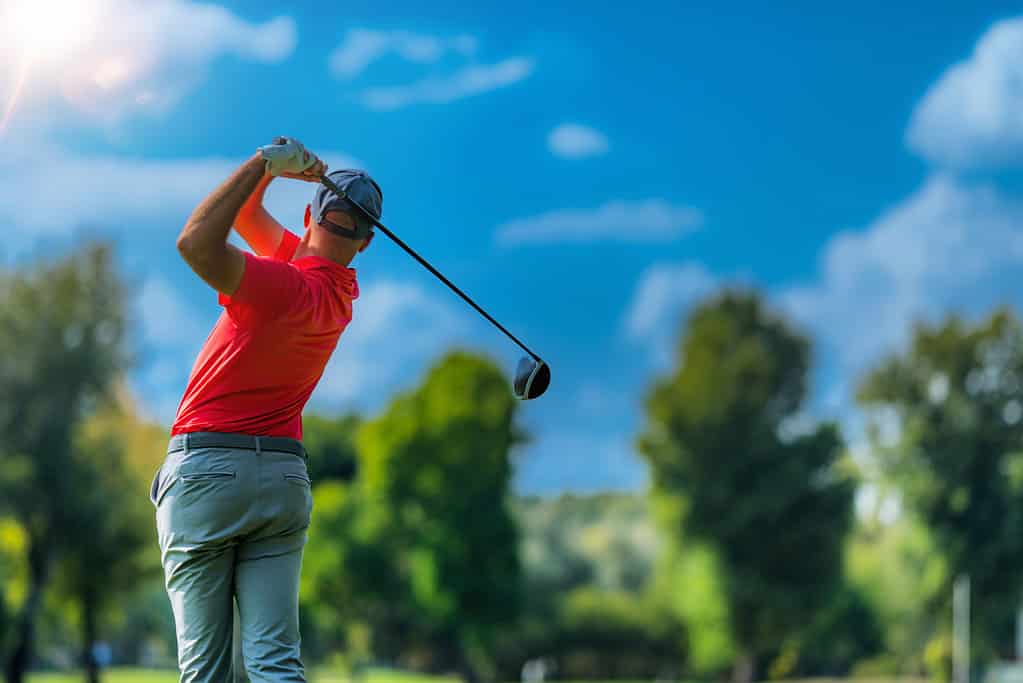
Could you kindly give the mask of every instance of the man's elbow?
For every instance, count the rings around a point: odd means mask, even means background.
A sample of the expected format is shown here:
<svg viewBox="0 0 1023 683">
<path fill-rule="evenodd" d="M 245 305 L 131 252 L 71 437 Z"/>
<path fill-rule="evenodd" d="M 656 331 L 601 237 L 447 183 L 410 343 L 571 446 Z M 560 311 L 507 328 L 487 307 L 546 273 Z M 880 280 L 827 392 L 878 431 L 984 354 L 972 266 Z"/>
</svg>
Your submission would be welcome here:
<svg viewBox="0 0 1023 683">
<path fill-rule="evenodd" d="M 192 264 L 196 263 L 200 258 L 202 250 L 196 239 L 195 234 L 194 226 L 188 224 L 177 239 L 176 246 L 179 254 L 187 263 Z"/>
</svg>

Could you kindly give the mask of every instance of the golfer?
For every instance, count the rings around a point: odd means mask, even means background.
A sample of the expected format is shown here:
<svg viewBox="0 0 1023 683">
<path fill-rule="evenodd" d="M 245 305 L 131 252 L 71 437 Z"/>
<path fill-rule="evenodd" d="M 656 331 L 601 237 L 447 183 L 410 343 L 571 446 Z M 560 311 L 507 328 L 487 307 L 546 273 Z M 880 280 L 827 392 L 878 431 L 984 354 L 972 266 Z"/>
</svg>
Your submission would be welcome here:
<svg viewBox="0 0 1023 683">
<path fill-rule="evenodd" d="M 181 682 L 225 683 L 231 679 L 233 602 L 238 601 L 244 663 L 251 682 L 305 682 L 300 655 L 298 604 L 300 568 L 312 503 L 302 437 L 301 413 L 352 315 L 352 301 L 358 297 L 356 274 L 348 265 L 373 239 L 371 216 L 379 221 L 383 195 L 375 182 L 361 170 L 334 171 L 329 176 L 347 196 L 341 199 L 321 185 L 305 212 L 305 233 L 301 238 L 283 228 L 262 206 L 264 191 L 276 176 L 318 182 L 327 167 L 294 139 L 281 138 L 260 149 L 195 209 L 176 242 L 180 253 L 192 270 L 215 290 L 224 309 L 197 358 L 173 425 L 167 456 L 151 488 L 166 586 L 175 617 Z M 226 243 L 233 225 L 257 255 L 248 254 Z"/>
</svg>

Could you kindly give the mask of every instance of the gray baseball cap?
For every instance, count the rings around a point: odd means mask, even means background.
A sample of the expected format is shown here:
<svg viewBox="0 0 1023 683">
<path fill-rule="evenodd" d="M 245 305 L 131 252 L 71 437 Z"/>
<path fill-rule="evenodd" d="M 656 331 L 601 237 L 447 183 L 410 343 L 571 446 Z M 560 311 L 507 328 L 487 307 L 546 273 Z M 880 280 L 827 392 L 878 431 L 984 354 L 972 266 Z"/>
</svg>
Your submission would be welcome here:
<svg viewBox="0 0 1023 683">
<path fill-rule="evenodd" d="M 382 192 L 378 184 L 362 169 L 341 169 L 330 172 L 326 175 L 342 192 L 341 197 L 322 184 L 318 187 L 311 206 L 312 215 L 318 224 L 322 225 L 332 232 L 353 239 L 363 239 L 371 232 L 373 226 L 382 218 Z M 343 211 L 355 217 L 356 229 L 352 230 L 324 222 L 324 216 L 330 211 Z"/>
</svg>

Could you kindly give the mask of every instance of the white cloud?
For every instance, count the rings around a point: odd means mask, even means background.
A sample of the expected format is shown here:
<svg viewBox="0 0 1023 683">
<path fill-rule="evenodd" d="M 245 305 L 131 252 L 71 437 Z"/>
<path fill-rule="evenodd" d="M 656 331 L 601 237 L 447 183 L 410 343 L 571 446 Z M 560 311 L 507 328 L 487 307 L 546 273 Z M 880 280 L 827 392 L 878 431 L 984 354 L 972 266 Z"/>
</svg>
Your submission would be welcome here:
<svg viewBox="0 0 1023 683">
<path fill-rule="evenodd" d="M 552 153 L 557 156 L 569 159 L 577 159 L 607 154 L 610 145 L 605 135 L 596 129 L 579 124 L 569 123 L 563 123 L 552 130 L 548 136 L 548 145 Z"/>
<path fill-rule="evenodd" d="M 690 306 L 713 291 L 719 284 L 719 280 L 700 263 L 689 262 L 685 263 L 661 263 L 650 266 L 641 275 L 624 318 L 624 331 L 633 342 L 647 346 L 658 365 L 666 365 L 672 354 L 672 349 L 681 328 L 683 317 Z"/>
<path fill-rule="evenodd" d="M 931 319 L 950 310 L 979 314 L 1009 299 L 1016 300 L 1023 275 L 1023 205 L 1004 198 L 990 187 L 965 185 L 949 177 L 937 176 L 927 181 L 922 188 L 862 230 L 836 234 L 825 248 L 819 280 L 812 285 L 788 288 L 778 295 L 783 305 L 837 354 L 843 377 L 851 378 L 870 361 L 905 342 L 915 319 Z"/>
<path fill-rule="evenodd" d="M 351 29 L 346 34 L 343 42 L 329 55 L 329 68 L 334 75 L 340 78 L 348 79 L 356 77 L 373 63 L 390 54 L 395 54 L 408 61 L 419 63 L 434 63 L 450 52 L 466 57 L 473 56 L 477 47 L 477 39 L 470 35 L 460 35 L 449 38 L 403 31 L 379 31 L 367 29 Z"/>
<path fill-rule="evenodd" d="M 203 310 L 198 310 L 186 302 L 180 291 L 172 287 L 168 281 L 157 275 L 146 278 L 134 298 L 132 308 L 133 318 L 138 328 L 139 351 L 143 360 L 134 376 L 132 384 L 147 416 L 164 424 L 170 424 L 173 420 L 195 358 L 212 325 L 213 306 Z"/>
<path fill-rule="evenodd" d="M 533 60 L 523 57 L 513 57 L 491 64 L 468 65 L 449 75 L 442 77 L 431 77 L 406 85 L 370 88 L 363 93 L 362 99 L 365 105 L 371 109 L 381 111 L 393 110 L 420 103 L 446 103 L 505 87 L 521 81 L 530 76 L 534 68 Z"/>
<path fill-rule="evenodd" d="M 132 159 L 108 156 L 75 156 L 43 143 L 24 145 L 9 140 L 0 167 L 0 221 L 16 228 L 16 234 L 25 241 L 43 235 L 69 236 L 83 225 L 109 232 L 138 231 L 182 223 L 200 200 L 224 180 L 244 159 L 211 158 L 164 160 Z M 267 206 L 275 213 L 279 211 L 289 225 L 300 228 L 303 208 L 312 197 L 314 185 L 300 181 L 276 180 L 268 193 Z M 321 155 L 335 167 L 352 165 L 351 159 L 343 153 L 326 151 Z"/>
<path fill-rule="evenodd" d="M 992 188 L 938 175 L 863 229 L 835 233 L 822 252 L 819 276 L 808 284 L 783 286 L 770 293 L 770 298 L 813 336 L 820 394 L 815 405 L 830 416 L 838 416 L 852 437 L 863 432 L 862 415 L 851 410 L 852 390 L 859 375 L 884 354 L 898 350 L 907 342 L 915 321 L 933 321 L 953 311 L 970 317 L 988 314 L 997 305 L 1023 303 L 1023 203 L 1007 199 Z M 722 279 L 698 263 L 672 264 L 651 265 L 640 278 L 623 320 L 623 331 L 630 340 L 648 349 L 656 366 L 670 360 L 686 310 L 720 286 Z"/>
<path fill-rule="evenodd" d="M 152 277 L 145 281 L 138 295 L 136 302 L 137 313 L 141 323 L 143 340 L 149 344 L 160 346 L 192 346 L 207 332 L 202 328 L 196 315 L 173 288 L 163 278 Z"/>
<path fill-rule="evenodd" d="M 93 0 L 84 11 L 79 5 L 80 24 L 71 28 L 65 45 L 49 46 L 30 62 L 20 116 L 47 110 L 54 97 L 62 98 L 80 112 L 101 120 L 114 120 L 132 111 L 165 111 L 200 81 L 209 65 L 220 56 L 228 55 L 259 62 L 277 62 L 290 55 L 296 44 L 295 21 L 283 16 L 261 23 L 249 23 L 222 6 L 181 0 Z M 29 29 L 44 37 L 53 18 L 33 10 L 29 27 L 8 21 L 0 21 L 0 64 L 22 65 L 27 47 L 18 35 Z M 6 101 L 12 92 L 18 69 L 10 68 L 0 73 L 0 92 Z M 50 9 L 57 14 L 64 11 L 58 6 Z"/>
<path fill-rule="evenodd" d="M 965 167 L 1018 163 L 1023 156 L 1023 17 L 997 22 L 979 40 L 971 57 L 950 67 L 928 91 L 914 112 L 907 135 L 909 145 L 928 159 L 952 166 Z"/>
<path fill-rule="evenodd" d="M 458 344 L 465 336 L 464 322 L 447 304 L 428 294 L 418 285 L 390 280 L 379 280 L 363 287 L 359 298 L 355 301 L 353 320 L 343 334 L 313 397 L 313 404 L 355 403 L 361 407 L 374 404 L 390 394 L 403 381 L 416 380 L 426 367 L 452 345 Z"/>
<path fill-rule="evenodd" d="M 496 241 L 505 246 L 530 243 L 581 242 L 604 240 L 623 242 L 668 242 L 699 228 L 702 223 L 702 212 L 690 207 L 673 204 L 661 198 L 637 201 L 609 201 L 594 209 L 576 209 L 558 210 L 536 216 L 510 221 L 499 226 L 496 231 Z"/>
<path fill-rule="evenodd" d="M 237 163 L 221 159 L 158 161 L 125 159 L 113 157 L 76 157 L 49 151 L 34 163 L 28 155 L 22 159 L 6 159 L 0 166 L 4 181 L 0 186 L 0 219 L 7 225 L 17 226 L 18 233 L 24 236 L 51 234 L 69 235 L 77 228 L 85 226 L 116 230 L 143 230 L 157 220 L 162 228 L 170 221 L 183 221 L 203 196 L 228 176 Z"/>
<path fill-rule="evenodd" d="M 367 88 L 360 95 L 361 102 L 371 110 L 390 111 L 421 103 L 443 104 L 502 88 L 521 81 L 530 76 L 534 68 L 534 60 L 524 57 L 512 57 L 488 64 L 469 63 L 479 47 L 475 36 L 463 34 L 452 37 L 444 37 L 401 30 L 383 31 L 367 29 L 353 29 L 348 31 L 342 44 L 331 53 L 328 62 L 329 69 L 334 76 L 341 79 L 351 79 L 361 74 L 374 63 L 392 54 L 410 62 L 421 64 L 432 64 L 453 53 L 462 64 L 457 70 L 438 76 L 434 75 L 409 83 Z"/>
</svg>

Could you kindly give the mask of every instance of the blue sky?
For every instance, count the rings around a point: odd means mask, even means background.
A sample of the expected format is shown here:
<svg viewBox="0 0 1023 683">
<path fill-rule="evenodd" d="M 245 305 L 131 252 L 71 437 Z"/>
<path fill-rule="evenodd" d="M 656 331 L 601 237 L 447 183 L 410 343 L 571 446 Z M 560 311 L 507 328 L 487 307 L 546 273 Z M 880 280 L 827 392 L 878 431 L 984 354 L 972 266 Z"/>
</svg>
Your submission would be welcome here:
<svg viewBox="0 0 1023 683">
<path fill-rule="evenodd" d="M 39 20 L 31 2 L 14 0 L 18 20 L 2 22 L 0 98 L 10 101 L 24 56 L 35 49 L 22 95 L 2 139 L 0 217 L 11 227 L 5 252 L 14 261 L 72 248 L 87 236 L 112 239 L 137 294 L 132 312 L 138 360 L 130 381 L 151 413 L 169 423 L 195 353 L 219 312 L 214 298 L 177 258 L 173 240 L 190 209 L 257 146 L 282 133 L 298 137 L 334 167 L 357 163 L 371 171 L 385 190 L 384 220 L 550 361 L 555 381 L 544 399 L 523 406 L 522 419 L 535 438 L 518 456 L 518 489 L 533 492 L 640 487 L 646 474 L 632 447 L 642 421 L 640 401 L 653 376 L 670 365 L 670 350 L 690 304 L 725 283 L 753 284 L 816 340 L 815 394 L 807 415 L 840 418 L 855 442 L 862 422 L 849 397 L 858 372 L 904 340 L 912 320 L 958 310 L 974 316 L 1019 299 L 1023 257 L 1023 20 L 1010 2 L 927 4 L 858 3 L 839 12 L 816 3 L 746 3 L 701 10 L 674 3 L 478 3 L 450 2 L 374 4 L 81 0 L 73 30 Z M 319 411 L 378 410 L 392 392 L 414 385 L 428 363 L 453 344 L 486 351 L 510 371 L 519 352 L 398 250 L 381 238 L 357 263 L 364 296 L 310 407 Z M 312 186 L 278 180 L 268 201 L 280 219 L 297 228 Z"/>
</svg>

